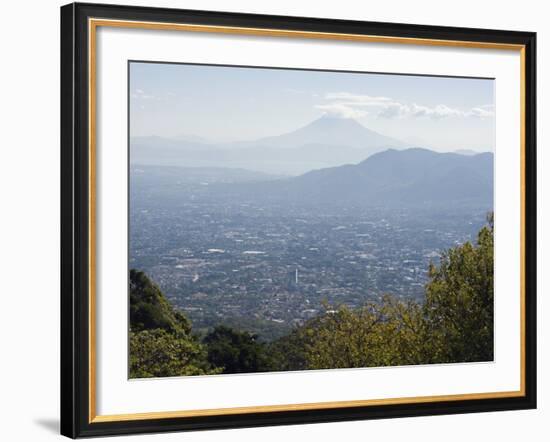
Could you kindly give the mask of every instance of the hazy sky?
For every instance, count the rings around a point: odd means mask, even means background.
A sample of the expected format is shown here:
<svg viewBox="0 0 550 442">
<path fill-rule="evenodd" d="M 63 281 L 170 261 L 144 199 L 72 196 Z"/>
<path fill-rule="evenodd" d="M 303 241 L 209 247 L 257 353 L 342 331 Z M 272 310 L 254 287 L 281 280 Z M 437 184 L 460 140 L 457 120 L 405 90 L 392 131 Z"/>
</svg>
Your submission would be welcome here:
<svg viewBox="0 0 550 442">
<path fill-rule="evenodd" d="M 308 71 L 131 62 L 130 67 L 130 120 L 132 136 L 153 135 L 172 137 L 194 135 L 217 141 L 246 140 L 285 133 L 296 129 L 326 114 L 355 119 L 368 128 L 415 145 L 442 151 L 461 149 L 471 149 L 481 151 L 494 150 L 494 80 L 470 79 Z"/>
</svg>

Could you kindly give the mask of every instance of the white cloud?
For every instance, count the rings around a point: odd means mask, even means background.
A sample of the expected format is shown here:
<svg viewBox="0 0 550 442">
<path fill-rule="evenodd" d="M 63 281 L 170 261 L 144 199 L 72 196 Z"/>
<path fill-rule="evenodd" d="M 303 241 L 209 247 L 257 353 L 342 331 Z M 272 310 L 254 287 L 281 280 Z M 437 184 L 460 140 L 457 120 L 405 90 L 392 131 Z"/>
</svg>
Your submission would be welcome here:
<svg viewBox="0 0 550 442">
<path fill-rule="evenodd" d="M 335 117 L 342 118 L 351 119 L 355 119 L 363 117 L 369 114 L 367 111 L 356 109 L 347 105 L 338 103 L 331 103 L 333 104 L 317 105 L 315 107 L 325 112 L 325 114 Z"/>
<path fill-rule="evenodd" d="M 145 93 L 142 89 L 135 89 L 135 91 L 134 92 L 130 94 L 131 98 L 145 100 L 156 100 L 160 99 L 157 96 Z"/>
<path fill-rule="evenodd" d="M 466 110 L 457 109 L 441 104 L 432 107 L 421 105 L 414 103 L 403 103 L 388 97 L 353 94 L 346 92 L 338 92 L 336 93 L 328 93 L 323 97 L 328 103 L 316 105 L 315 107 L 328 113 L 343 118 L 359 118 L 368 114 L 381 118 L 386 118 L 390 119 L 399 118 L 423 118 L 438 119 L 454 117 L 461 118 L 489 118 L 494 116 L 494 105 L 482 105 Z"/>
<path fill-rule="evenodd" d="M 482 105 L 471 109 L 472 116 L 476 116 L 480 118 L 482 118 L 493 117 L 495 113 L 494 112 L 494 105 Z"/>
</svg>

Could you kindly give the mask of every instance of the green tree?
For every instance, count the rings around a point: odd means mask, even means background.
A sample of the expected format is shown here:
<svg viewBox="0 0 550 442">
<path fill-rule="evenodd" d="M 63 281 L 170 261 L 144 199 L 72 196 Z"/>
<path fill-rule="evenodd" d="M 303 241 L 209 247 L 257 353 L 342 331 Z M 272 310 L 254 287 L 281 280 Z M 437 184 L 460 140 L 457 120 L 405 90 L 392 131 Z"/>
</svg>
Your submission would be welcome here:
<svg viewBox="0 0 550 442">
<path fill-rule="evenodd" d="M 493 237 L 494 231 L 493 216 L 491 213 L 488 217 L 488 225 L 479 230 L 476 245 L 467 242 L 444 253 L 439 266 L 431 265 L 429 270 L 430 280 L 426 287 L 426 299 L 424 307 L 426 319 L 426 338 L 431 349 L 430 362 L 450 362 L 485 361 L 493 359 L 493 331 L 494 311 L 493 306 L 494 298 L 493 275 Z"/>
<path fill-rule="evenodd" d="M 213 366 L 222 368 L 224 373 L 240 373 L 270 371 L 273 367 L 272 361 L 266 350 L 266 345 L 257 341 L 257 337 L 247 332 L 235 330 L 223 325 L 217 327 L 205 337 L 203 341 L 207 348 L 208 356 L 208 360 Z"/>
<path fill-rule="evenodd" d="M 206 353 L 203 346 L 195 340 L 183 335 L 172 334 L 162 329 L 153 329 L 130 333 L 130 378 L 160 377 L 213 374 L 218 373 L 219 370 L 211 369 L 206 359 Z"/>
<path fill-rule="evenodd" d="M 129 373 L 131 378 L 158 377 L 209 374 L 220 372 L 210 367 L 207 359 L 206 350 L 196 337 L 191 334 L 191 324 L 183 314 L 172 307 L 161 291 L 142 271 L 130 270 L 130 312 Z"/>
<path fill-rule="evenodd" d="M 295 327 L 291 332 L 268 344 L 268 351 L 272 360 L 273 366 L 273 370 L 282 371 L 289 371 L 304 370 L 308 368 L 305 350 L 306 344 L 309 340 L 306 332 L 307 328 L 304 326 L 302 327 Z"/>
<path fill-rule="evenodd" d="M 365 367 L 414 364 L 422 362 L 423 354 L 422 330 L 424 326 L 421 308 L 415 302 L 404 302 L 386 294 L 381 301 L 368 303 L 361 308 L 352 310 L 345 306 L 334 308 L 326 306 L 327 312 L 306 324 L 303 331 L 304 337 L 304 349 L 307 368 L 315 369 Z"/>
<path fill-rule="evenodd" d="M 130 274 L 130 324 L 132 331 L 136 331 L 152 329 L 162 329 L 172 333 L 180 333 L 189 334 L 191 331 L 191 323 L 182 313 L 172 307 L 158 286 L 151 281 L 144 272 L 131 269 Z"/>
</svg>

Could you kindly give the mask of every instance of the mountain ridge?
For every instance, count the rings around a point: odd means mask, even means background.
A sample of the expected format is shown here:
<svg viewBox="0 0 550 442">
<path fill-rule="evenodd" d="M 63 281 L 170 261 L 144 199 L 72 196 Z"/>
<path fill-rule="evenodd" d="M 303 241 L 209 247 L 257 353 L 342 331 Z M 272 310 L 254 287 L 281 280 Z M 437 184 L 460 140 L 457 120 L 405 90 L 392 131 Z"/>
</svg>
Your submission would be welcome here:
<svg viewBox="0 0 550 442">
<path fill-rule="evenodd" d="M 489 152 L 468 156 L 455 153 L 441 153 L 422 148 L 411 148 L 402 150 L 390 149 L 377 153 L 358 163 L 314 170 L 296 177 L 251 185 L 237 184 L 228 187 L 242 197 L 261 198 L 298 203 L 389 205 L 458 204 L 464 203 L 492 207 L 493 199 L 493 154 Z"/>
<path fill-rule="evenodd" d="M 229 143 L 218 143 L 184 140 L 153 136 L 143 137 L 131 137 L 130 142 L 130 160 L 131 164 L 166 165 L 176 165 L 186 167 L 222 167 L 243 168 L 267 173 L 299 175 L 309 170 L 334 166 L 357 162 L 375 153 L 391 147 L 401 148 L 406 146 L 403 142 L 371 130 L 352 119 L 344 119 L 324 116 L 292 131 L 280 135 L 261 138 L 254 140 Z"/>
<path fill-rule="evenodd" d="M 362 150 L 374 148 L 380 149 L 392 147 L 402 147 L 406 144 L 394 138 L 379 133 L 364 126 L 355 120 L 348 118 L 342 118 L 327 116 L 323 116 L 312 121 L 307 124 L 289 132 L 279 135 L 265 137 L 247 142 L 261 146 L 268 146 L 284 148 L 293 148 L 311 144 L 317 144 L 354 147 Z"/>
</svg>

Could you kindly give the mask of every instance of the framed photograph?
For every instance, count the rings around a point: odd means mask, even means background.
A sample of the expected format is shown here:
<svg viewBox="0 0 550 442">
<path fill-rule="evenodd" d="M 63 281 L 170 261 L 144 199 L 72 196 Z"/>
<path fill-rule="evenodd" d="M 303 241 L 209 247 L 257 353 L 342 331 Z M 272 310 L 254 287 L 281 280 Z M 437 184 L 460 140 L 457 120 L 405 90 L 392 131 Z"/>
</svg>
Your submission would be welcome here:
<svg viewBox="0 0 550 442">
<path fill-rule="evenodd" d="M 274 425 L 536 408 L 536 270 L 535 33 L 106 5 L 69 4 L 61 8 L 61 433 L 73 437 Z"/>
</svg>

